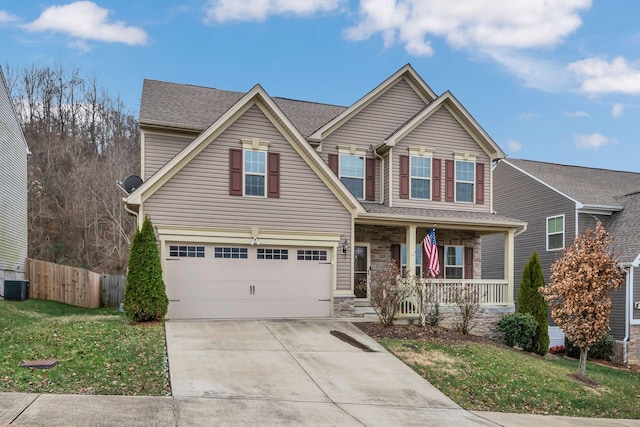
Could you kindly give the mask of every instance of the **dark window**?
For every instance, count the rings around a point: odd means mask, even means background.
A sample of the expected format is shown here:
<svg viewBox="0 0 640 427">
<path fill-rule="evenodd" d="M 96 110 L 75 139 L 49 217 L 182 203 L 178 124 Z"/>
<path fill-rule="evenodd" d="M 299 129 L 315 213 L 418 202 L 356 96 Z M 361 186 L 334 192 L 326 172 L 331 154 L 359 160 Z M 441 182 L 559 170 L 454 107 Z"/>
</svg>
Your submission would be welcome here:
<svg viewBox="0 0 640 427">
<path fill-rule="evenodd" d="M 205 258 L 205 251 L 204 246 L 193 246 L 171 245 L 169 249 L 171 257 L 192 257 Z"/>
<path fill-rule="evenodd" d="M 318 261 L 327 261 L 327 250 L 298 250 L 297 253 L 297 260 Z"/>
<path fill-rule="evenodd" d="M 247 259 L 248 257 L 247 248 L 227 247 L 214 247 L 214 257 L 217 258 L 242 259 Z"/>
<path fill-rule="evenodd" d="M 259 248 L 257 251 L 257 259 L 272 259 L 277 260 L 279 259 L 284 260 L 288 260 L 288 249 L 269 249 Z"/>
</svg>

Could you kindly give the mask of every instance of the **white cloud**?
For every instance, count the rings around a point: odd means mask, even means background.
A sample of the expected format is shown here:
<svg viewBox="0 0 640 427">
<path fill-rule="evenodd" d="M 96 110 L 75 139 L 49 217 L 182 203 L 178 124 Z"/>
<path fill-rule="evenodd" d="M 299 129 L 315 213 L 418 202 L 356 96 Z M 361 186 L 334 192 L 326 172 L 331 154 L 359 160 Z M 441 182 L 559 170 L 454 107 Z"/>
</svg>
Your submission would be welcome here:
<svg viewBox="0 0 640 427">
<path fill-rule="evenodd" d="M 593 96 L 612 93 L 619 93 L 633 95 L 640 95 L 640 66 L 629 64 L 625 58 L 621 57 L 617 57 L 610 63 L 605 60 L 598 58 L 589 58 L 569 64 L 567 68 L 576 76 L 581 83 L 581 91 Z"/>
<path fill-rule="evenodd" d="M 284 15 L 289 14 L 301 16 L 307 16 L 317 12 L 335 10 L 342 4 L 344 0 L 208 0 L 205 9 L 205 22 L 223 22 L 235 20 L 242 21 L 263 21 L 270 15 Z"/>
<path fill-rule="evenodd" d="M 535 119 L 539 116 L 535 113 L 528 113 L 524 112 L 526 113 L 521 113 L 515 118 L 520 121 L 530 121 Z"/>
<path fill-rule="evenodd" d="M 9 13 L 5 11 L 0 10 L 0 24 L 9 23 L 17 20 L 18 19 L 16 16 Z"/>
<path fill-rule="evenodd" d="M 618 118 L 623 115 L 624 111 L 624 105 L 620 103 L 617 103 L 613 105 L 611 112 L 612 117 L 617 118 Z"/>
<path fill-rule="evenodd" d="M 507 144 L 508 150 L 508 151 L 513 152 L 517 152 L 521 151 L 522 147 L 522 144 L 519 142 L 515 140 L 509 140 Z"/>
<path fill-rule="evenodd" d="M 587 118 L 592 116 L 588 113 L 583 111 L 579 111 L 571 112 L 566 111 L 562 114 L 569 117 L 576 118 L 584 117 Z"/>
<path fill-rule="evenodd" d="M 617 140 L 606 137 L 598 133 L 592 134 L 579 134 L 573 135 L 575 145 L 579 149 L 596 149 L 606 145 L 612 144 L 616 144 Z"/>
<path fill-rule="evenodd" d="M 367 39 L 378 33 L 382 34 L 386 47 L 390 47 L 398 40 L 411 55 L 430 55 L 434 53 L 429 38 L 442 37 L 454 48 L 478 48 L 489 51 L 495 49 L 528 49 L 554 46 L 562 42 L 565 37 L 575 31 L 582 24 L 579 13 L 590 8 L 592 0 L 556 0 L 552 2 L 537 0 L 520 0 L 500 3 L 500 7 L 496 7 L 495 0 L 459 0 L 455 2 L 448 0 L 360 0 L 359 21 L 344 33 L 345 37 L 352 40 L 362 40 Z"/>
<path fill-rule="evenodd" d="M 48 8 L 33 22 L 23 25 L 24 29 L 34 32 L 45 32 L 49 31 L 66 34 L 79 40 L 72 44 L 80 47 L 84 50 L 88 48 L 86 40 L 121 43 L 132 45 L 143 45 L 147 43 L 149 37 L 141 27 L 128 26 L 123 22 L 112 22 L 108 20 L 110 11 L 101 7 L 91 1 L 79 1 L 64 5 L 55 5 Z"/>
</svg>

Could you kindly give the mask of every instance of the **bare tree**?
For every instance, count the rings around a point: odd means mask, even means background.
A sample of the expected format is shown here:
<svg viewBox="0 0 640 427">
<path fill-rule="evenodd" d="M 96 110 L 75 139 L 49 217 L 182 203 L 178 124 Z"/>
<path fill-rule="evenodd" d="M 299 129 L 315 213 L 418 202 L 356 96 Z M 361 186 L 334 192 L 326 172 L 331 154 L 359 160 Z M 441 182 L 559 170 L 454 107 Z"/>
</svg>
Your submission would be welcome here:
<svg viewBox="0 0 640 427">
<path fill-rule="evenodd" d="M 580 349 L 579 375 L 584 376 L 586 372 L 586 362 L 589 349 L 610 331 L 610 317 L 612 304 L 610 294 L 624 283 L 624 274 L 608 249 L 613 240 L 599 221 L 594 229 L 588 229 L 583 234 L 576 237 L 572 245 L 564 250 L 564 255 L 551 266 L 551 283 L 540 289 L 550 306 L 553 319 L 573 344 Z"/>
</svg>

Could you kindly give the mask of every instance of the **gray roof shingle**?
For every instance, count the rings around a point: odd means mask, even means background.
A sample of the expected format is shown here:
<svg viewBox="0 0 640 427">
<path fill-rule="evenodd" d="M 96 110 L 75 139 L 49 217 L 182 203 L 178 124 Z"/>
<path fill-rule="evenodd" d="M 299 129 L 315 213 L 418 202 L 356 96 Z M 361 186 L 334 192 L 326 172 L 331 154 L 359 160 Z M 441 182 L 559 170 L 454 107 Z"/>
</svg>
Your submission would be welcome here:
<svg viewBox="0 0 640 427">
<path fill-rule="evenodd" d="M 145 125 L 156 125 L 183 128 L 202 132 L 220 117 L 245 94 L 241 92 L 222 90 L 212 88 L 144 79 L 140 111 L 140 124 Z M 306 137 L 344 111 L 346 107 L 280 98 L 276 97 L 273 100 L 299 131 Z"/>
<path fill-rule="evenodd" d="M 615 198 L 640 191 L 640 173 L 583 167 L 509 158 L 508 162 L 525 171 L 563 193 L 583 204 L 594 206 L 619 206 L 619 201 Z"/>
</svg>

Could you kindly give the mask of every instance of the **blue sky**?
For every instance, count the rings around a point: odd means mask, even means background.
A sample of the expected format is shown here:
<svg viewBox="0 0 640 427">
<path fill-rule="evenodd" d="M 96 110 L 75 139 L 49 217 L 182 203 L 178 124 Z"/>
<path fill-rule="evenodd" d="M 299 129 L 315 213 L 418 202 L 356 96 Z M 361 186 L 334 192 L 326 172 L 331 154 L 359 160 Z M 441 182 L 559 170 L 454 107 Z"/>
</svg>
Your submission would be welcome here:
<svg viewBox="0 0 640 427">
<path fill-rule="evenodd" d="M 114 96 L 119 94 L 132 114 L 138 113 L 143 78 L 246 91 L 259 82 L 270 95 L 349 106 L 406 63 L 410 63 L 437 94 L 450 90 L 510 157 L 640 172 L 640 3 L 636 0 L 521 0 L 503 3 L 492 0 L 157 0 L 54 2 L 47 0 L 15 2 L 0 1 L 1 64 L 20 69 L 25 66 L 64 64 L 98 80 Z"/>
</svg>

